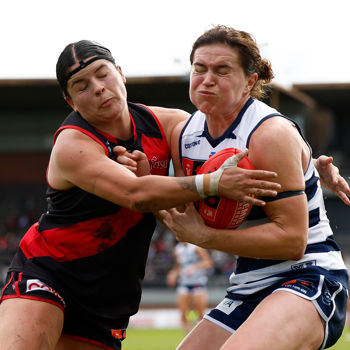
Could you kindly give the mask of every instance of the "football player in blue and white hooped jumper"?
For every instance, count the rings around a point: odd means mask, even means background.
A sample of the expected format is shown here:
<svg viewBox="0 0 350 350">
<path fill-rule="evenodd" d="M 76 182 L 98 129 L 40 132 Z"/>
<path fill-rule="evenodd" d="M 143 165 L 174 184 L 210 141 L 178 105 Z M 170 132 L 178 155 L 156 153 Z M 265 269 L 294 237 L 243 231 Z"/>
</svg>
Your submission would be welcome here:
<svg viewBox="0 0 350 350">
<path fill-rule="evenodd" d="M 167 273 L 167 283 L 169 287 L 174 287 L 177 285 L 176 291 L 178 308 L 181 314 L 181 323 L 186 334 L 193 328 L 193 322 L 188 317 L 188 313 L 191 311 L 195 311 L 198 315 L 197 320 L 201 320 L 206 311 L 208 302 L 207 284 L 208 280 L 208 269 L 212 268 L 213 262 L 208 251 L 202 248 L 186 242 L 178 242 L 173 249 L 173 268 Z"/>
<path fill-rule="evenodd" d="M 193 175 L 210 155 L 225 148 L 249 149 L 249 157 L 255 168 L 277 172 L 281 189 L 278 195 L 267 203 L 261 210 L 252 210 L 246 222 L 237 230 L 216 229 L 207 226 L 192 205 L 187 205 L 185 213 L 173 209 L 165 215 L 165 222 L 180 241 L 186 241 L 208 249 L 214 249 L 238 255 L 237 270 L 230 276 L 230 285 L 223 300 L 198 324 L 179 346 L 180 350 L 227 349 L 291 350 L 322 349 L 332 346 L 341 335 L 345 323 L 348 281 L 348 275 L 326 214 L 319 176 L 312 159 L 312 151 L 296 123 L 259 100 L 263 95 L 263 87 L 273 79 L 271 64 L 261 57 L 255 41 L 250 34 L 223 26 L 217 26 L 206 32 L 194 42 L 191 57 L 190 99 L 198 109 L 187 121 L 178 126 L 175 135 L 181 141 L 172 151 L 176 175 L 185 174 L 182 170 L 186 165 L 186 175 Z"/>
</svg>

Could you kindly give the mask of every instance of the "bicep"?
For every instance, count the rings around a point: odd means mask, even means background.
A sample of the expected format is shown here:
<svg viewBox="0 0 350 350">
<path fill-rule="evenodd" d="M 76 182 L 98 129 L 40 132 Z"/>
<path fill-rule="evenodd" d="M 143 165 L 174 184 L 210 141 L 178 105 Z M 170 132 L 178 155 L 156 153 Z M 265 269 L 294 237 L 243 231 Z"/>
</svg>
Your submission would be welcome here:
<svg viewBox="0 0 350 350">
<path fill-rule="evenodd" d="M 135 176 L 132 172 L 106 156 L 103 148 L 93 140 L 84 134 L 80 135 L 76 132 L 59 136 L 53 150 L 55 166 L 56 171 L 62 179 L 88 192 L 121 205 L 127 205 L 126 195 L 127 190 Z"/>
<path fill-rule="evenodd" d="M 307 198 L 305 192 L 300 194 L 294 195 L 278 200 L 267 203 L 264 210 L 270 221 L 274 222 L 276 225 L 286 231 L 290 228 L 295 228 L 296 230 L 303 231 L 307 228 L 308 224 L 308 209 Z"/>
<path fill-rule="evenodd" d="M 308 220 L 308 211 L 306 195 L 302 192 L 305 188 L 303 160 L 305 150 L 303 141 L 291 125 L 287 124 L 285 120 L 272 120 L 269 126 L 262 124 L 263 128 L 252 138 L 251 147 L 249 147 L 249 156 L 255 168 L 273 171 L 277 172 L 278 176 L 276 181 L 282 185 L 280 193 L 286 194 L 282 199 L 272 198 L 272 201 L 267 203 L 264 209 L 269 219 L 284 231 L 289 232 L 297 237 L 304 237 L 307 232 Z"/>
</svg>

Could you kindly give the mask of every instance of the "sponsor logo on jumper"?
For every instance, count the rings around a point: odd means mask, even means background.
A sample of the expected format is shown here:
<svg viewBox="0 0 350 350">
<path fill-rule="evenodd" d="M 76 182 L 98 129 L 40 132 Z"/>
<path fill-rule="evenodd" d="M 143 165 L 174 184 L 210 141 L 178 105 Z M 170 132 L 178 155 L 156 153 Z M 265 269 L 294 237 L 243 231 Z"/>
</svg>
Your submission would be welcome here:
<svg viewBox="0 0 350 350">
<path fill-rule="evenodd" d="M 65 308 L 65 304 L 64 300 L 54 289 L 37 279 L 29 279 L 31 280 L 27 280 L 26 291 L 26 293 L 37 290 L 41 291 L 45 291 L 51 293 L 57 297 L 62 303 L 64 306 Z"/>
<path fill-rule="evenodd" d="M 316 266 L 316 260 L 309 260 L 311 261 L 307 261 L 292 265 L 291 268 L 293 270 L 299 270 L 307 268 L 312 266 Z"/>
<path fill-rule="evenodd" d="M 196 146 L 200 145 L 200 140 L 196 140 L 198 141 L 194 141 L 190 143 L 185 144 L 185 149 L 189 149 Z"/>
<path fill-rule="evenodd" d="M 150 165 L 151 169 L 167 169 L 168 165 L 168 160 L 158 160 L 156 156 L 153 156 L 150 161 Z"/>
</svg>

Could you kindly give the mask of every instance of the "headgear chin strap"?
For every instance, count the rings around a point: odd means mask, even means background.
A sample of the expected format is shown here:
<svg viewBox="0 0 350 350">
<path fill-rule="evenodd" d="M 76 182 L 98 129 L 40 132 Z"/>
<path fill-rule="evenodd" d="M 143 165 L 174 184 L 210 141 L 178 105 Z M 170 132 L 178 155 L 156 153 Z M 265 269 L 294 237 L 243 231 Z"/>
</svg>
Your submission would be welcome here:
<svg viewBox="0 0 350 350">
<path fill-rule="evenodd" d="M 65 79 L 64 86 L 67 86 L 67 83 L 70 78 L 75 74 L 89 65 L 97 60 L 104 59 L 109 61 L 115 64 L 115 63 L 114 59 L 110 56 L 104 55 L 98 55 L 94 57 L 93 57 L 85 62 L 81 60 L 79 63 L 79 66 L 67 74 L 66 78 Z"/>
</svg>

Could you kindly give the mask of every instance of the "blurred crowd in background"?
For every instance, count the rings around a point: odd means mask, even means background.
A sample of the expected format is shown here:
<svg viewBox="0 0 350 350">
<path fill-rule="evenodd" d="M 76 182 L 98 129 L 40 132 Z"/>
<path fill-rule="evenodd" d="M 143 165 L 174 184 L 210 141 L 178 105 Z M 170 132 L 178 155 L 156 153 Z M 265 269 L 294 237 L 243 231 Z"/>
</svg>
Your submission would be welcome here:
<svg viewBox="0 0 350 350">
<path fill-rule="evenodd" d="M 32 224 L 36 222 L 40 213 L 37 199 L 30 195 L 16 201 L 10 200 L 7 196 L 3 196 L 3 191 L 1 191 L 0 206 L 0 283 L 1 287 L 6 276 L 7 268 L 18 246 L 20 240 L 25 232 Z"/>
</svg>

